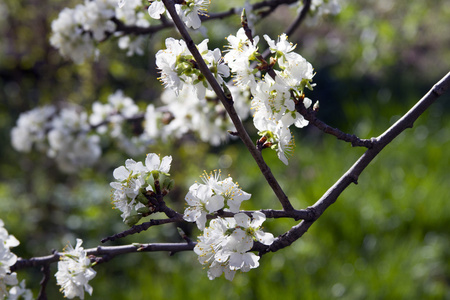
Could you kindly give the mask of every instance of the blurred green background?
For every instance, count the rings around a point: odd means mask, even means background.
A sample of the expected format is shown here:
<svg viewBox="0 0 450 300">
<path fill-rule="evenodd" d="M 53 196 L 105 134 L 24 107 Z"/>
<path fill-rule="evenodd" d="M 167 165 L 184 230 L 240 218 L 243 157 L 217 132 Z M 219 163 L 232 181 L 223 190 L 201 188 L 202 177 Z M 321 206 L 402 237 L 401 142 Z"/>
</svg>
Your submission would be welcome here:
<svg viewBox="0 0 450 300">
<path fill-rule="evenodd" d="M 260 268 L 236 276 L 232 283 L 220 278 L 209 281 L 194 253 L 179 253 L 171 257 L 164 253 L 145 253 L 122 256 L 96 268 L 98 276 L 90 282 L 95 291 L 89 299 L 331 299 L 450 299 L 450 150 L 450 94 L 445 94 L 409 129 L 385 149 L 360 177 L 359 184 L 350 186 L 301 239 L 288 248 L 263 256 Z M 111 209 L 109 183 L 112 179 L 112 170 L 123 163 L 127 156 L 114 149 L 104 149 L 105 154 L 95 167 L 72 175 L 61 174 L 50 159 L 37 152 L 25 155 L 14 151 L 10 143 L 10 132 L 20 113 L 40 105 L 66 101 L 90 107 L 93 101 L 104 98 L 119 88 L 143 106 L 156 102 L 161 89 L 154 63 L 154 53 L 162 46 L 165 36 L 179 37 L 173 29 L 153 35 L 146 46 L 147 52 L 143 57 L 126 57 L 113 39 L 100 44 L 101 58 L 78 66 L 65 60 L 48 43 L 51 22 L 63 7 L 72 7 L 81 2 L 56 0 L 36 1 L 3 0 L 0 4 L 0 214 L 8 231 L 22 242 L 13 252 L 25 258 L 50 254 L 52 249 L 60 250 L 69 242 L 75 245 L 75 238 L 83 238 L 85 248 L 97 247 L 101 238 L 126 229 L 118 211 Z M 325 18 L 317 27 L 302 26 L 289 40 L 298 44 L 297 51 L 314 65 L 317 86 L 309 95 L 312 100 L 320 100 L 319 117 L 330 125 L 365 138 L 379 135 L 405 112 L 449 70 L 450 54 L 450 7 L 447 1 L 346 1 L 339 16 Z M 243 203 L 243 209 L 280 208 L 279 204 L 240 141 L 214 148 L 189 137 L 179 143 L 153 146 L 147 151 L 173 156 L 172 174 L 177 184 L 166 200 L 174 208 L 182 212 L 186 191 L 204 170 L 222 169 L 222 174 L 230 174 L 253 198 Z M 363 152 L 320 132 L 314 127 L 295 131 L 297 149 L 286 168 L 271 151 L 263 154 L 295 207 L 301 209 L 313 204 L 353 163 Z M 116 245 L 137 242 L 182 242 L 173 223 L 107 245 Z M 265 21 L 256 25 L 257 34 L 280 35 L 294 17 L 295 9 L 281 7 Z M 239 17 L 207 22 L 211 47 L 223 47 L 225 36 L 235 32 L 239 25 Z M 266 221 L 264 228 L 278 236 L 296 224 L 293 220 Z M 37 297 L 41 276 L 38 269 L 19 271 L 19 279 L 25 278 Z M 49 299 L 63 299 L 52 275 L 48 289 Z M 237 1 L 213 2 L 212 11 L 222 11 Z M 192 226 L 184 226 L 193 239 L 199 232 Z M 251 121 L 246 123 L 254 140 L 257 135 Z M 194 35 L 196 42 L 202 41 L 201 34 Z"/>
</svg>

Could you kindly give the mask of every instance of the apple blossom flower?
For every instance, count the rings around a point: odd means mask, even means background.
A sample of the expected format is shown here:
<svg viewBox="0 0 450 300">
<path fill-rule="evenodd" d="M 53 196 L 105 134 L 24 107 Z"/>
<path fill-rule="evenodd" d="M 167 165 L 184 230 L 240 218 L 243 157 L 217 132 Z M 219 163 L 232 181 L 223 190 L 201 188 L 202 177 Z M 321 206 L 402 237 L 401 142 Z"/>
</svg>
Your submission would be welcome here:
<svg viewBox="0 0 450 300">
<path fill-rule="evenodd" d="M 210 3 L 210 0 L 188 0 L 181 5 L 176 5 L 176 10 L 178 14 L 187 27 L 190 27 L 194 29 L 198 29 L 201 25 L 201 21 L 199 15 L 206 15 L 207 10 Z"/>
<path fill-rule="evenodd" d="M 186 26 L 194 29 L 198 29 L 201 25 L 201 21 L 199 15 L 205 15 L 211 1 L 207 0 L 188 0 L 181 3 L 176 3 L 175 8 L 177 13 Z M 148 12 L 151 18 L 156 19 L 160 19 L 162 14 L 166 13 L 166 8 L 161 0 L 153 0 L 148 8 Z M 170 16 L 167 12 L 167 15 L 170 19 Z"/>
<path fill-rule="evenodd" d="M 244 29 L 240 28 L 235 36 L 230 34 L 227 38 L 229 45 L 229 49 L 225 55 L 224 60 L 230 68 L 231 72 L 235 74 L 234 82 L 239 86 L 244 87 L 254 88 L 256 84 L 255 74 L 259 72 L 256 68 L 251 68 L 251 61 L 254 60 L 258 53 L 257 43 L 260 41 L 258 36 L 253 37 L 253 41 L 250 41 L 246 34 Z"/>
<path fill-rule="evenodd" d="M 0 279 L 8 275 L 10 271 L 10 267 L 16 263 L 17 259 L 16 255 L 10 251 L 10 248 L 15 247 L 19 245 L 19 241 L 12 235 L 8 234 L 8 231 L 4 227 L 4 223 L 0 218 Z"/>
<path fill-rule="evenodd" d="M 93 265 L 84 250 L 81 246 L 83 242 L 81 239 L 77 239 L 77 243 L 74 249 L 70 243 L 62 254 L 59 262 L 58 263 L 58 270 L 55 275 L 57 282 L 57 284 L 61 286 L 61 292 L 63 292 L 65 297 L 71 299 L 75 297 L 78 297 L 83 300 L 85 291 L 92 295 L 93 289 L 88 283 L 88 282 L 95 277 L 96 273 L 92 268 Z"/>
<path fill-rule="evenodd" d="M 198 228 L 202 231 L 205 227 L 207 213 L 211 213 L 223 208 L 224 202 L 224 197 L 220 195 L 213 194 L 213 190 L 209 186 L 205 185 L 194 184 L 190 189 L 185 199 L 189 207 L 187 207 L 184 213 L 184 220 L 191 222 L 196 222 Z"/>
<path fill-rule="evenodd" d="M 191 186 L 185 199 L 188 205 L 184 213 L 184 219 L 189 222 L 196 222 L 199 229 L 203 231 L 206 221 L 206 215 L 209 213 L 213 213 L 224 208 L 229 211 L 237 213 L 239 210 L 242 201 L 250 199 L 251 195 L 240 189 L 238 183 L 234 183 L 231 177 L 221 180 L 221 172 L 216 170 L 208 174 L 205 172 L 201 177 L 204 183 L 204 184 L 195 183 Z"/>
<path fill-rule="evenodd" d="M 63 57 L 68 58 L 79 64 L 83 63 L 86 59 L 95 58 L 99 55 L 97 44 L 116 31 L 117 27 L 113 20 L 114 18 L 129 26 L 147 27 L 150 25 L 144 14 L 140 10 L 142 4 L 141 0 L 122 0 L 117 2 L 117 0 L 95 0 L 93 1 L 86 1 L 82 4 L 77 5 L 75 8 L 66 8 L 61 11 L 57 19 L 52 22 L 52 33 L 50 39 L 51 45 L 57 49 Z M 141 47 L 140 49 L 141 38 L 137 38 L 133 42 L 119 39 L 120 49 L 128 49 L 128 54 L 143 54 Z"/>
<path fill-rule="evenodd" d="M 9 291 L 9 296 L 8 294 L 7 300 L 31 300 L 33 299 L 33 295 L 31 291 L 32 290 L 26 289 L 26 285 L 25 280 L 22 280 L 19 285 L 16 285 L 12 287 Z"/>
<path fill-rule="evenodd" d="M 211 87 L 199 70 L 193 57 L 188 50 L 186 44 L 183 40 L 176 40 L 172 38 L 167 38 L 165 43 L 166 45 L 166 50 L 161 50 L 156 53 L 156 64 L 161 73 L 160 79 L 163 83 L 165 87 L 173 90 L 178 95 L 185 85 L 193 85 L 199 99 L 205 98 L 206 89 Z M 206 39 L 196 46 L 208 67 L 220 85 L 223 81 L 223 77 L 229 77 L 229 67 L 223 64 L 220 50 L 216 48 L 213 52 L 207 48 L 208 39 Z"/>
<path fill-rule="evenodd" d="M 252 248 L 255 240 L 269 246 L 274 240 L 273 234 L 261 231 L 261 226 L 265 219 L 265 215 L 260 212 L 254 212 L 251 218 L 243 213 L 238 213 L 232 218 L 217 218 L 210 221 L 209 227 L 204 228 L 203 235 L 198 237 L 198 242 L 193 251 L 198 255 L 198 259 L 201 264 L 208 266 L 208 279 L 213 279 L 220 276 L 225 272 L 225 278 L 229 280 L 233 279 L 236 271 L 248 272 L 250 270 L 259 266 L 259 256 L 253 253 L 249 252 Z"/>
<path fill-rule="evenodd" d="M 20 296 L 27 300 L 32 298 L 32 294 L 30 290 L 25 289 L 25 282 L 24 280 L 19 284 L 16 273 L 10 271 L 10 267 L 14 265 L 17 260 L 17 256 L 11 252 L 10 248 L 15 247 L 19 245 L 19 241 L 4 228 L 4 222 L 0 218 L 0 299 L 15 299 L 19 299 Z"/>
<path fill-rule="evenodd" d="M 148 8 L 148 12 L 151 18 L 156 19 L 160 19 L 161 15 L 166 11 L 164 4 L 161 0 L 153 0 Z"/>
<path fill-rule="evenodd" d="M 113 175 L 116 181 L 109 183 L 113 190 L 112 197 L 112 203 L 114 207 L 122 212 L 121 216 L 126 224 L 132 226 L 141 218 L 141 209 L 145 207 L 148 202 L 143 193 L 152 192 L 155 190 L 155 180 L 159 179 L 160 175 L 169 176 L 170 165 L 172 160 L 172 156 L 166 156 L 161 160 L 158 154 L 151 153 L 146 156 L 145 165 L 141 162 L 137 162 L 131 159 L 127 159 L 124 166 L 120 166 L 114 170 Z M 166 189 L 171 189 L 167 186 L 162 187 Z"/>
</svg>

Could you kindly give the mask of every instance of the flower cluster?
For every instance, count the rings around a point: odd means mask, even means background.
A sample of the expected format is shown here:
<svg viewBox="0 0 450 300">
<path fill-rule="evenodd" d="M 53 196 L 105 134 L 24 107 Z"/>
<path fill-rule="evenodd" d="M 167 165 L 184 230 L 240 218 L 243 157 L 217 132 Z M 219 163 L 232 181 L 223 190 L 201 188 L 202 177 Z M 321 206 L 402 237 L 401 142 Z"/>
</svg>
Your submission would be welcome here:
<svg viewBox="0 0 450 300">
<path fill-rule="evenodd" d="M 296 110 L 295 105 L 301 101 L 308 108 L 311 104 L 311 100 L 305 97 L 304 92 L 305 87 L 312 89 L 313 67 L 302 56 L 294 52 L 295 46 L 287 40 L 287 36 L 283 34 L 275 41 L 264 35 L 273 56 L 270 64 L 263 60 L 257 46 L 259 40 L 258 36 L 250 38 L 242 27 L 235 36 L 231 35 L 227 38 L 229 45 L 229 51 L 224 57 L 235 77 L 236 85 L 249 88 L 253 96 L 252 103 L 252 109 L 254 109 L 254 124 L 262 138 L 260 141 L 263 147 L 270 147 L 277 151 L 278 156 L 283 163 L 288 164 L 288 156 L 293 149 L 294 143 L 289 127 L 294 124 L 298 129 L 305 126 L 309 123 Z M 257 77 L 259 70 L 266 70 L 267 74 L 261 78 Z M 253 63 L 258 64 L 257 68 L 253 67 Z M 280 69 L 275 69 L 276 65 Z"/>
<path fill-rule="evenodd" d="M 246 214 L 238 212 L 242 201 L 250 199 L 251 195 L 240 189 L 238 184 L 233 182 L 231 177 L 221 180 L 220 171 L 215 171 L 208 174 L 206 171 L 202 177 L 203 183 L 194 183 L 190 188 L 185 198 L 188 206 L 185 210 L 183 218 L 189 222 L 196 222 L 198 228 L 203 231 L 203 235 L 199 237 L 199 241 L 194 250 L 199 257 L 200 264 L 209 265 L 208 276 L 211 280 L 220 276 L 223 272 L 228 280 L 232 280 L 236 271 L 247 272 L 251 269 L 259 266 L 259 257 L 253 253 L 247 252 L 252 249 L 254 240 L 270 246 L 274 239 L 272 234 L 263 232 L 260 228 L 265 219 L 265 215 L 259 211 L 252 214 L 253 221 Z M 222 210 L 236 213 L 233 218 L 218 218 L 211 220 L 208 227 L 206 227 L 207 215 Z"/>
<path fill-rule="evenodd" d="M 22 114 L 19 118 L 16 126 L 12 129 L 11 134 L 12 144 L 15 149 L 22 152 L 30 152 L 34 143 L 39 151 L 46 152 L 47 156 L 55 159 L 60 169 L 68 173 L 73 172 L 80 168 L 92 165 L 101 156 L 100 139 L 97 135 L 89 135 L 90 127 L 88 121 L 87 113 L 79 110 L 75 107 L 66 107 L 59 110 L 53 106 L 46 106 L 44 107 L 35 109 Z"/>
<path fill-rule="evenodd" d="M 80 299 L 84 299 L 84 295 L 85 291 L 92 295 L 93 289 L 88 283 L 88 282 L 95 277 L 96 273 L 92 268 L 93 264 L 92 264 L 83 247 L 81 247 L 83 241 L 81 239 L 77 239 L 77 243 L 75 248 L 70 244 L 65 248 L 58 263 L 58 270 L 55 275 L 57 282 L 57 284 L 61 286 L 61 292 L 63 292 L 65 297 L 71 299 L 78 296 Z"/>
<path fill-rule="evenodd" d="M 92 113 L 89 117 L 89 121 L 92 128 L 96 128 L 96 132 L 101 135 L 106 135 L 116 142 L 117 146 L 129 155 L 139 155 L 145 152 L 148 146 L 154 142 L 155 135 L 149 135 L 147 131 L 140 125 L 132 126 L 142 122 L 143 113 L 131 98 L 124 95 L 122 91 L 118 89 L 115 93 L 108 96 L 107 103 L 104 104 L 99 101 L 94 102 L 92 106 Z"/>
<path fill-rule="evenodd" d="M 117 7 L 117 0 L 97 0 L 93 1 L 85 0 L 85 4 L 79 4 L 74 9 L 66 8 L 61 11 L 57 19 L 52 22 L 52 35 L 50 39 L 51 45 L 58 49 L 62 56 L 71 59 L 76 63 L 82 63 L 88 58 L 95 57 L 99 53 L 96 44 L 115 32 L 117 27 L 112 20 L 114 18 L 121 21 L 126 25 L 134 25 L 142 27 L 147 27 L 151 24 L 145 18 L 145 14 L 138 11 L 143 4 L 141 0 L 130 0 L 121 8 Z M 128 54 L 138 53 L 142 54 L 143 52 L 140 46 L 142 42 L 142 36 L 132 40 L 129 36 L 119 38 L 119 47 L 123 49 L 128 49 Z"/>
<path fill-rule="evenodd" d="M 113 142 L 128 155 L 135 156 L 145 153 L 150 145 L 159 140 L 166 142 L 172 138 L 178 139 L 188 133 L 196 133 L 201 140 L 216 146 L 230 137 L 227 130 L 235 130 L 231 121 L 214 93 L 208 90 L 204 98 L 199 99 L 193 91 L 191 86 L 185 86 L 177 97 L 172 91 L 166 90 L 160 98 L 164 105 L 157 108 L 152 104 L 148 105 L 145 111 L 141 110 L 130 97 L 125 96 L 121 90 L 109 95 L 106 104 L 96 100 L 92 106 L 92 113 L 88 114 L 79 107 L 70 106 L 59 110 L 56 106 L 44 106 L 21 114 L 16 125 L 11 132 L 11 141 L 14 148 L 21 152 L 30 152 L 33 148 L 55 159 L 61 170 L 68 173 L 74 172 L 84 167 L 92 166 L 98 159 L 102 152 L 100 141 L 102 136 L 107 136 L 109 141 Z M 229 89 L 235 101 L 235 108 L 242 120 L 248 118 L 250 111 L 249 107 L 250 103 L 248 94 L 235 87 L 230 85 Z"/>
<path fill-rule="evenodd" d="M 207 88 L 211 89 L 209 84 L 204 76 L 197 66 L 197 63 L 188 49 L 184 40 L 177 40 L 173 38 L 167 38 L 165 42 L 166 49 L 158 51 L 156 55 L 156 64 L 161 73 L 161 80 L 166 88 L 173 90 L 177 95 L 185 85 L 193 85 L 199 99 L 204 98 L 206 93 Z M 208 39 L 206 39 L 197 46 L 198 50 L 201 54 L 203 59 L 215 77 L 219 84 L 223 84 L 223 78 L 229 76 L 229 67 L 222 62 L 221 51 L 216 48 L 213 52 L 207 48 Z"/>
<path fill-rule="evenodd" d="M 261 226 L 266 218 L 264 214 L 259 211 L 252 213 L 252 219 L 247 215 L 243 213 L 238 213 L 232 218 L 219 218 L 211 220 L 209 227 L 205 228 L 201 237 L 200 235 L 198 243 L 193 250 L 197 254 L 200 263 L 209 267 L 207 274 L 209 279 L 213 279 L 220 276 L 224 273 L 227 280 L 232 280 L 237 270 L 244 272 L 248 271 L 259 266 L 259 256 L 249 251 L 251 250 L 255 241 L 269 246 L 274 240 L 272 233 L 266 233 L 261 230 Z"/>
<path fill-rule="evenodd" d="M 16 272 L 11 273 L 9 268 L 17 262 L 17 256 L 9 250 L 10 248 L 18 246 L 19 242 L 13 235 L 9 235 L 7 231 L 4 227 L 4 222 L 0 218 L 0 299 L 18 299 L 22 297 L 21 299 L 29 300 L 33 298 L 31 291 L 25 288 L 25 279 L 19 284 Z"/>
<path fill-rule="evenodd" d="M 46 143 L 46 135 L 50 125 L 48 121 L 52 118 L 56 111 L 56 107 L 52 106 L 42 106 L 44 107 L 39 107 L 21 114 L 18 119 L 15 126 L 11 131 L 11 139 L 12 145 L 17 151 L 24 152 L 30 152 L 34 143 L 39 150 L 45 150 L 47 148 Z"/>
<path fill-rule="evenodd" d="M 88 121 L 88 117 L 86 112 L 80 112 L 74 107 L 70 107 L 61 109 L 58 114 L 54 116 L 49 125 L 49 130 L 47 136 L 49 147 L 47 151 L 47 155 L 55 159 L 61 169 L 67 172 L 74 172 L 79 168 L 92 165 L 101 156 L 100 139 L 98 135 L 89 135 L 90 127 Z"/>
<path fill-rule="evenodd" d="M 204 230 L 206 221 L 206 215 L 225 208 L 230 211 L 236 213 L 238 212 L 242 201 L 250 199 L 251 195 L 240 189 L 238 184 L 233 182 L 231 177 L 221 180 L 221 174 L 220 170 L 209 174 L 205 172 L 201 177 L 204 183 L 203 184 L 195 183 L 191 186 L 188 193 L 185 198 L 188 205 L 184 213 L 184 219 L 189 222 L 195 222 L 200 230 Z"/>
<path fill-rule="evenodd" d="M 164 117 L 161 120 L 157 129 L 161 138 L 169 137 L 180 138 L 184 135 L 190 132 L 196 133 L 202 142 L 207 142 L 214 146 L 218 146 L 225 141 L 230 138 L 228 131 L 234 131 L 235 128 L 224 108 L 213 91 L 207 89 L 205 98 L 198 98 L 192 86 L 185 85 L 177 96 L 172 90 L 165 89 L 160 98 L 165 105 L 159 108 Z M 234 100 L 234 105 L 235 109 L 242 120 L 247 119 L 250 113 L 250 104 L 249 95 L 235 86 L 228 86 Z M 146 117 L 147 125 L 152 118 Z"/>
<path fill-rule="evenodd" d="M 120 210 L 122 214 L 123 221 L 130 226 L 136 224 L 142 217 L 151 213 L 155 203 L 148 201 L 155 196 L 155 193 L 168 192 L 173 185 L 173 181 L 169 177 L 169 172 L 172 160 L 172 156 L 166 156 L 161 160 L 157 154 L 151 153 L 146 156 L 145 165 L 141 162 L 136 162 L 131 159 L 126 160 L 125 165 L 119 167 L 114 170 L 113 175 L 116 181 L 109 183 L 113 189 L 112 200 L 114 208 Z"/>
</svg>

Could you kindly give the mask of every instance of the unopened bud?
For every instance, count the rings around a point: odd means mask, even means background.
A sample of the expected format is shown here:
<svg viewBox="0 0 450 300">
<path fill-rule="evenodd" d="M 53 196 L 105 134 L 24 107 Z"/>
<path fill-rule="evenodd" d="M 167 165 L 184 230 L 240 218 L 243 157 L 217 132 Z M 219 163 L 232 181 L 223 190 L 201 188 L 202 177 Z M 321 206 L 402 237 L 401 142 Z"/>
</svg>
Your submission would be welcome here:
<svg viewBox="0 0 450 300">
<path fill-rule="evenodd" d="M 126 221 L 124 221 L 126 225 L 130 226 L 130 227 L 135 225 L 135 224 L 139 222 L 139 220 L 143 217 L 140 215 L 130 215 L 132 216 L 128 216 L 125 220 Z"/>
<path fill-rule="evenodd" d="M 141 193 L 136 197 L 136 199 L 137 201 L 145 205 L 148 204 L 149 201 L 146 196 Z"/>
<path fill-rule="evenodd" d="M 171 188 L 173 188 L 174 183 L 172 179 L 170 177 L 166 177 L 163 179 L 162 188 L 164 190 L 169 190 L 169 192 Z"/>
<path fill-rule="evenodd" d="M 145 206 L 146 207 L 142 207 L 137 210 L 138 213 L 142 214 L 146 214 L 150 212 L 150 211 L 149 207 Z"/>
<path fill-rule="evenodd" d="M 173 179 L 172 178 L 169 182 L 169 184 L 167 186 L 167 190 L 169 190 L 169 191 L 173 189 L 175 183 Z"/>
<path fill-rule="evenodd" d="M 243 8 L 241 15 L 241 25 L 244 27 L 248 26 L 248 22 L 245 8 Z"/>
</svg>

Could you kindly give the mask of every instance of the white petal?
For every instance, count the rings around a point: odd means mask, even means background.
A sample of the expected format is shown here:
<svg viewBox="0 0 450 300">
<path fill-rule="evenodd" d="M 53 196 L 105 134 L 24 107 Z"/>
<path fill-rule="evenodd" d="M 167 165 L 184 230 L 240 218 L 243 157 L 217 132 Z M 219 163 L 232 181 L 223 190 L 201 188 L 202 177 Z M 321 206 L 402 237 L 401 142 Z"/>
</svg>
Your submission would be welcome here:
<svg viewBox="0 0 450 300">
<path fill-rule="evenodd" d="M 154 153 L 151 153 L 147 155 L 145 162 L 145 164 L 147 168 L 150 172 L 156 170 L 158 170 L 160 166 L 160 159 L 158 155 Z"/>
<path fill-rule="evenodd" d="M 205 229 L 206 219 L 206 212 L 201 212 L 200 216 L 197 218 L 196 223 L 199 230 L 203 230 Z"/>
<path fill-rule="evenodd" d="M 273 234 L 264 232 L 260 230 L 259 230 L 255 232 L 255 236 L 257 240 L 263 244 L 267 245 L 271 245 L 273 243 L 274 239 L 274 238 Z"/>
<path fill-rule="evenodd" d="M 234 216 L 235 221 L 236 219 L 236 224 L 245 228 L 248 228 L 250 223 L 250 217 L 248 216 L 244 213 L 239 213 L 235 215 Z"/>
<path fill-rule="evenodd" d="M 172 160 L 172 156 L 165 156 L 162 160 L 159 170 L 163 173 L 168 173 L 170 169 Z"/>
<path fill-rule="evenodd" d="M 259 228 L 266 219 L 266 218 L 265 214 L 259 211 L 255 211 L 257 212 L 252 213 L 253 221 L 251 223 L 251 227 L 255 228 Z"/>
<path fill-rule="evenodd" d="M 223 208 L 224 206 L 224 200 L 223 196 L 217 195 L 213 196 L 212 196 L 208 202 L 207 201 L 206 208 L 211 213 L 217 211 Z"/>
<path fill-rule="evenodd" d="M 127 179 L 130 173 L 124 166 L 120 166 L 113 171 L 113 175 L 115 179 L 119 181 L 123 181 Z"/>
</svg>

